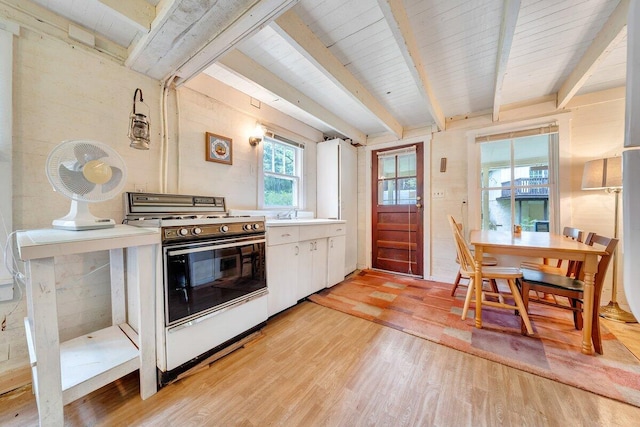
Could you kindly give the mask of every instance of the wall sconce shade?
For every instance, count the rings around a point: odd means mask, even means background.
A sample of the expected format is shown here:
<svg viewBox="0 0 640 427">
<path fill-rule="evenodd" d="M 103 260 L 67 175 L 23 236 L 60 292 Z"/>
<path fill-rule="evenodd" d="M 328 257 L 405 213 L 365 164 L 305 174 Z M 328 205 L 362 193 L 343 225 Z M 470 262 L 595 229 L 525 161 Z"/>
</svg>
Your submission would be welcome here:
<svg viewBox="0 0 640 427">
<path fill-rule="evenodd" d="M 612 157 L 603 159 L 593 160 L 585 163 L 583 172 L 582 187 L 583 190 L 609 189 L 618 189 L 622 188 L 622 166 L 621 157 Z"/>
<path fill-rule="evenodd" d="M 249 142 L 251 146 L 256 146 L 263 140 L 264 136 L 264 129 L 262 125 L 258 123 L 257 123 L 255 128 L 253 132 L 249 138 Z"/>
<path fill-rule="evenodd" d="M 147 116 L 141 113 L 136 113 L 136 97 L 138 93 L 140 94 L 139 98 L 139 102 L 143 103 L 143 97 L 141 89 L 137 88 L 134 92 L 132 114 L 131 112 L 128 134 L 130 141 L 130 147 L 143 150 L 148 150 L 150 141 L 150 132 L 149 128 L 150 126 Z"/>
</svg>

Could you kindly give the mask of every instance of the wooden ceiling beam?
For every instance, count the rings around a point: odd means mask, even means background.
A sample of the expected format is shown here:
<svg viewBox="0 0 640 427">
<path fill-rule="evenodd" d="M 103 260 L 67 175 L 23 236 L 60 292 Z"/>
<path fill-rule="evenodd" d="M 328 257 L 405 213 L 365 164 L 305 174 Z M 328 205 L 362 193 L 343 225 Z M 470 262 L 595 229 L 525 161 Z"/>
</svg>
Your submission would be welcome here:
<svg viewBox="0 0 640 427">
<path fill-rule="evenodd" d="M 378 3 L 391 30 L 397 45 L 401 52 L 414 81 L 425 100 L 430 114 L 437 126 L 439 130 L 444 130 L 446 125 L 445 117 L 434 93 L 428 77 L 407 15 L 402 0 L 378 0 Z"/>
<path fill-rule="evenodd" d="M 156 14 L 156 8 L 144 0 L 129 0 L 125 1 L 119 0 L 98 0 L 103 4 L 107 6 L 124 19 L 141 31 L 145 32 L 150 30 L 151 24 L 155 18 Z"/>
<path fill-rule="evenodd" d="M 397 120 L 357 79 L 331 52 L 305 24 L 294 11 L 289 10 L 274 21 L 273 29 L 279 34 L 328 78 L 354 100 L 367 110 L 371 112 L 384 127 L 398 138 L 402 138 L 403 127 Z"/>
<path fill-rule="evenodd" d="M 520 0 L 504 0 L 504 12 L 501 26 L 496 64 L 494 92 L 493 111 L 492 117 L 493 121 L 498 121 L 501 104 L 502 92 L 503 85 L 515 31 L 517 20 L 519 14 L 521 2 Z"/>
<path fill-rule="evenodd" d="M 621 0 L 593 41 L 569 76 L 559 89 L 557 99 L 557 109 L 564 108 L 567 104 L 586 82 L 591 76 L 598 66 L 606 57 L 626 35 L 627 15 L 629 4 L 629 0 Z"/>
<path fill-rule="evenodd" d="M 348 123 L 275 75 L 252 59 L 237 50 L 232 50 L 217 62 L 233 72 L 260 86 L 315 117 L 337 132 L 346 136 L 356 142 L 366 144 L 366 134 Z"/>
</svg>

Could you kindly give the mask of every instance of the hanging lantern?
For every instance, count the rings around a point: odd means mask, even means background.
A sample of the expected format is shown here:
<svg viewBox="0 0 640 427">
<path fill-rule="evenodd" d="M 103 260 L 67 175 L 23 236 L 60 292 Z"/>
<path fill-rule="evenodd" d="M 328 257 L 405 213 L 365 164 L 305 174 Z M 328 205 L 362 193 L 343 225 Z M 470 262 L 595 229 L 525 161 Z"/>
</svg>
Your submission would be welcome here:
<svg viewBox="0 0 640 427">
<path fill-rule="evenodd" d="M 133 102 L 133 108 L 130 117 L 130 121 L 128 133 L 128 136 L 130 140 L 130 147 L 143 150 L 148 150 L 150 141 L 149 122 L 145 114 L 140 113 L 136 113 L 136 97 L 138 93 L 140 94 L 139 98 L 139 102 L 143 103 L 143 97 L 141 89 L 138 87 L 134 93 Z"/>
</svg>

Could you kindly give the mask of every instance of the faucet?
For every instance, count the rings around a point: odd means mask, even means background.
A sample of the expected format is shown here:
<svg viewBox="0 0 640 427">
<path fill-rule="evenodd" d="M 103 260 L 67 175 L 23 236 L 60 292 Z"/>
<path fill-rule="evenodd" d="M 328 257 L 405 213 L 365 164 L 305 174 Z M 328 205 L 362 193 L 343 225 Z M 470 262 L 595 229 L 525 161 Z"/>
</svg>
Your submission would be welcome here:
<svg viewBox="0 0 640 427">
<path fill-rule="evenodd" d="M 298 209 L 294 209 L 284 212 L 279 212 L 277 215 L 277 219 L 293 219 L 293 218 L 297 219 L 298 215 Z"/>
</svg>

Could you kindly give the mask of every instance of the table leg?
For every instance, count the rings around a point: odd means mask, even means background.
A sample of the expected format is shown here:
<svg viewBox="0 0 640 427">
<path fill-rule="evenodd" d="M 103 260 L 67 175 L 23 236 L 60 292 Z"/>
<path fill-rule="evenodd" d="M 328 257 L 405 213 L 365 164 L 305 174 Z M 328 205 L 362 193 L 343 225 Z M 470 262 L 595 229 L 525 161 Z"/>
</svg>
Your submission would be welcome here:
<svg viewBox="0 0 640 427">
<path fill-rule="evenodd" d="M 595 294 L 594 289 L 594 284 L 595 274 L 597 270 L 597 255 L 587 255 L 585 260 L 584 271 L 584 290 L 583 315 L 583 324 L 582 353 L 589 355 L 593 354 L 592 341 L 593 313 L 594 309 L 594 298 Z"/>
<path fill-rule="evenodd" d="M 476 328 L 482 328 L 482 289 L 483 283 L 482 274 L 483 246 L 475 246 L 475 281 L 474 279 L 475 287 L 475 324 Z"/>
</svg>

